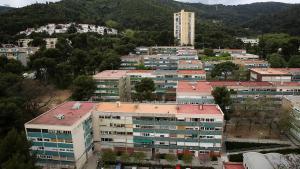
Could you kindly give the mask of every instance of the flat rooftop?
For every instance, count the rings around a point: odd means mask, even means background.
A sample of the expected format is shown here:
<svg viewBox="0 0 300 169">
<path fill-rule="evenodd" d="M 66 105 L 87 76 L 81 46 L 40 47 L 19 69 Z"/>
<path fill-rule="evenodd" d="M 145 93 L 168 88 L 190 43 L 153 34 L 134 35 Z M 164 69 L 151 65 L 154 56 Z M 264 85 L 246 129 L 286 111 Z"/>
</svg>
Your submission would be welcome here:
<svg viewBox="0 0 300 169">
<path fill-rule="evenodd" d="M 82 118 L 85 114 L 89 113 L 93 109 L 96 104 L 92 102 L 82 102 L 70 101 L 62 104 L 46 112 L 26 123 L 27 124 L 32 124 L 53 125 L 70 126 L 72 125 Z M 58 116 L 65 116 L 61 119 L 59 119 Z"/>
<path fill-rule="evenodd" d="M 97 105 L 97 106 L 96 110 L 100 112 L 106 112 L 127 113 L 132 113 L 159 114 L 217 114 L 222 115 L 222 113 L 218 106 L 213 104 L 209 105 L 189 105 L 165 104 L 161 104 L 139 103 L 124 103 L 102 102 Z"/>
<path fill-rule="evenodd" d="M 223 164 L 224 168 L 225 169 L 245 169 L 242 162 L 241 163 L 231 162 L 226 162 Z"/>
<path fill-rule="evenodd" d="M 195 74 L 206 74 L 206 71 L 202 70 L 177 70 L 177 73 L 180 74 L 197 75 Z"/>
<path fill-rule="evenodd" d="M 181 65 L 182 64 L 201 64 L 201 61 L 199 60 L 179 60 L 179 64 Z"/>
<path fill-rule="evenodd" d="M 184 114 L 206 114 L 217 115 L 221 115 L 222 113 L 219 107 L 219 106 L 212 104 L 197 105 L 195 104 L 180 104 L 182 105 L 178 105 L 177 112 L 177 113 Z"/>
<path fill-rule="evenodd" d="M 148 73 L 146 74 L 152 73 L 155 71 L 153 70 L 128 70 L 127 72 L 128 74 L 133 73 Z"/>
<path fill-rule="evenodd" d="M 126 76 L 127 70 L 107 70 L 100 72 L 93 76 L 94 79 L 119 79 Z"/>
<path fill-rule="evenodd" d="M 206 93 L 211 93 L 213 89 L 212 88 L 212 87 L 209 82 L 191 82 L 183 81 L 179 81 L 177 87 L 176 91 L 179 92 L 189 92 Z"/>
<path fill-rule="evenodd" d="M 249 69 L 252 71 L 262 75 L 291 75 L 291 74 L 288 68 L 283 69 L 281 68 L 251 68 L 253 69 Z M 300 73 L 300 68 L 299 71 Z"/>
</svg>

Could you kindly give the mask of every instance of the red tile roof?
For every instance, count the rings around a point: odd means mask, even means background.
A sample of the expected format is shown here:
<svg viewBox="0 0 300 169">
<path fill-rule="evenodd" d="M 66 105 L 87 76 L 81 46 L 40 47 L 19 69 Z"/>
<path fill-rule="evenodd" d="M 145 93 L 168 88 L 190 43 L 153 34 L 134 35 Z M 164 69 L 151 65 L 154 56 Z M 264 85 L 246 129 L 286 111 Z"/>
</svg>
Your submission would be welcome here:
<svg viewBox="0 0 300 169">
<path fill-rule="evenodd" d="M 46 112 L 32 120 L 27 123 L 28 124 L 37 124 L 50 125 L 54 125 L 71 126 L 72 125 L 82 118 L 85 114 L 89 113 L 94 107 L 96 104 L 92 102 L 83 102 L 69 101 L 71 102 L 66 102 Z M 59 115 L 64 115 L 64 119 L 58 119 L 56 116 Z M 72 106 L 79 103 L 80 103 L 80 105 L 78 109 Z"/>
<path fill-rule="evenodd" d="M 208 104 L 203 105 L 187 104 L 181 104 L 183 105 L 178 105 L 177 111 L 178 113 L 197 114 L 210 114 L 219 115 L 223 115 L 222 111 L 221 110 L 218 105 Z"/>
</svg>

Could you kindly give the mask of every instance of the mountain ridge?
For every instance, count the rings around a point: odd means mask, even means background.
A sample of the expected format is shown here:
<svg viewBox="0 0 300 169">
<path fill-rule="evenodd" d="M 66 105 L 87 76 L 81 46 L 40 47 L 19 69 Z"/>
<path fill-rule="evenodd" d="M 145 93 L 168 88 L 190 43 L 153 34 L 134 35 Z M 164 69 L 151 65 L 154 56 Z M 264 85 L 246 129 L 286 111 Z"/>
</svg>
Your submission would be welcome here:
<svg viewBox="0 0 300 169">
<path fill-rule="evenodd" d="M 184 9 L 188 11 L 192 11 L 196 13 L 197 21 L 199 23 L 207 21 L 216 21 L 226 24 L 224 25 L 247 26 L 252 26 L 249 22 L 255 23 L 254 20 L 263 16 L 274 15 L 277 13 L 287 10 L 294 5 L 274 2 L 260 3 L 233 6 L 217 5 L 207 5 L 199 3 L 184 3 L 172 0 L 63 0 L 55 3 L 35 4 L 21 8 L 14 9 L 0 14 L 0 34 L 8 34 L 12 35 L 29 27 L 35 27 L 47 24 L 48 23 L 57 23 L 76 22 L 96 24 L 103 24 L 108 20 L 113 20 L 118 22 L 122 28 L 128 28 L 138 30 L 153 30 L 157 31 L 166 30 L 172 31 L 173 27 L 173 13 Z"/>
</svg>

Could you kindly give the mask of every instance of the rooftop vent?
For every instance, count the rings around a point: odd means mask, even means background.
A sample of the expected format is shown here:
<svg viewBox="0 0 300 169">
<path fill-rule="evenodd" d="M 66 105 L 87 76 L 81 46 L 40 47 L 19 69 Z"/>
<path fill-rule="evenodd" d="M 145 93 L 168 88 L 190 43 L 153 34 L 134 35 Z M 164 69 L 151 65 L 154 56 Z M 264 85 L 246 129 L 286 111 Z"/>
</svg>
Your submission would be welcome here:
<svg viewBox="0 0 300 169">
<path fill-rule="evenodd" d="M 195 90 L 196 90 L 195 86 L 192 86 L 192 89 Z"/>
<path fill-rule="evenodd" d="M 121 102 L 117 101 L 116 103 L 117 107 L 120 107 L 121 106 Z"/>
<path fill-rule="evenodd" d="M 74 105 L 72 107 L 73 110 L 79 110 L 81 106 L 81 103 L 79 102 L 78 102 L 74 103 Z"/>
<path fill-rule="evenodd" d="M 54 117 L 58 118 L 56 119 L 63 120 L 65 116 L 63 114 L 59 114 Z"/>
</svg>

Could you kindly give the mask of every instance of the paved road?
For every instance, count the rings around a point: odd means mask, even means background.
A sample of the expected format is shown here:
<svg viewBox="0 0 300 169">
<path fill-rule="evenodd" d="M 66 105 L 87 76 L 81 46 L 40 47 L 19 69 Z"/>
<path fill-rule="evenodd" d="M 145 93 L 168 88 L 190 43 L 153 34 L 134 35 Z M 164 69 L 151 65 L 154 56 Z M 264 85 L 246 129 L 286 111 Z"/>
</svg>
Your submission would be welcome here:
<svg viewBox="0 0 300 169">
<path fill-rule="evenodd" d="M 97 165 L 98 156 L 95 154 L 93 154 L 88 160 L 86 164 L 84 165 L 83 169 L 96 169 Z"/>
</svg>

